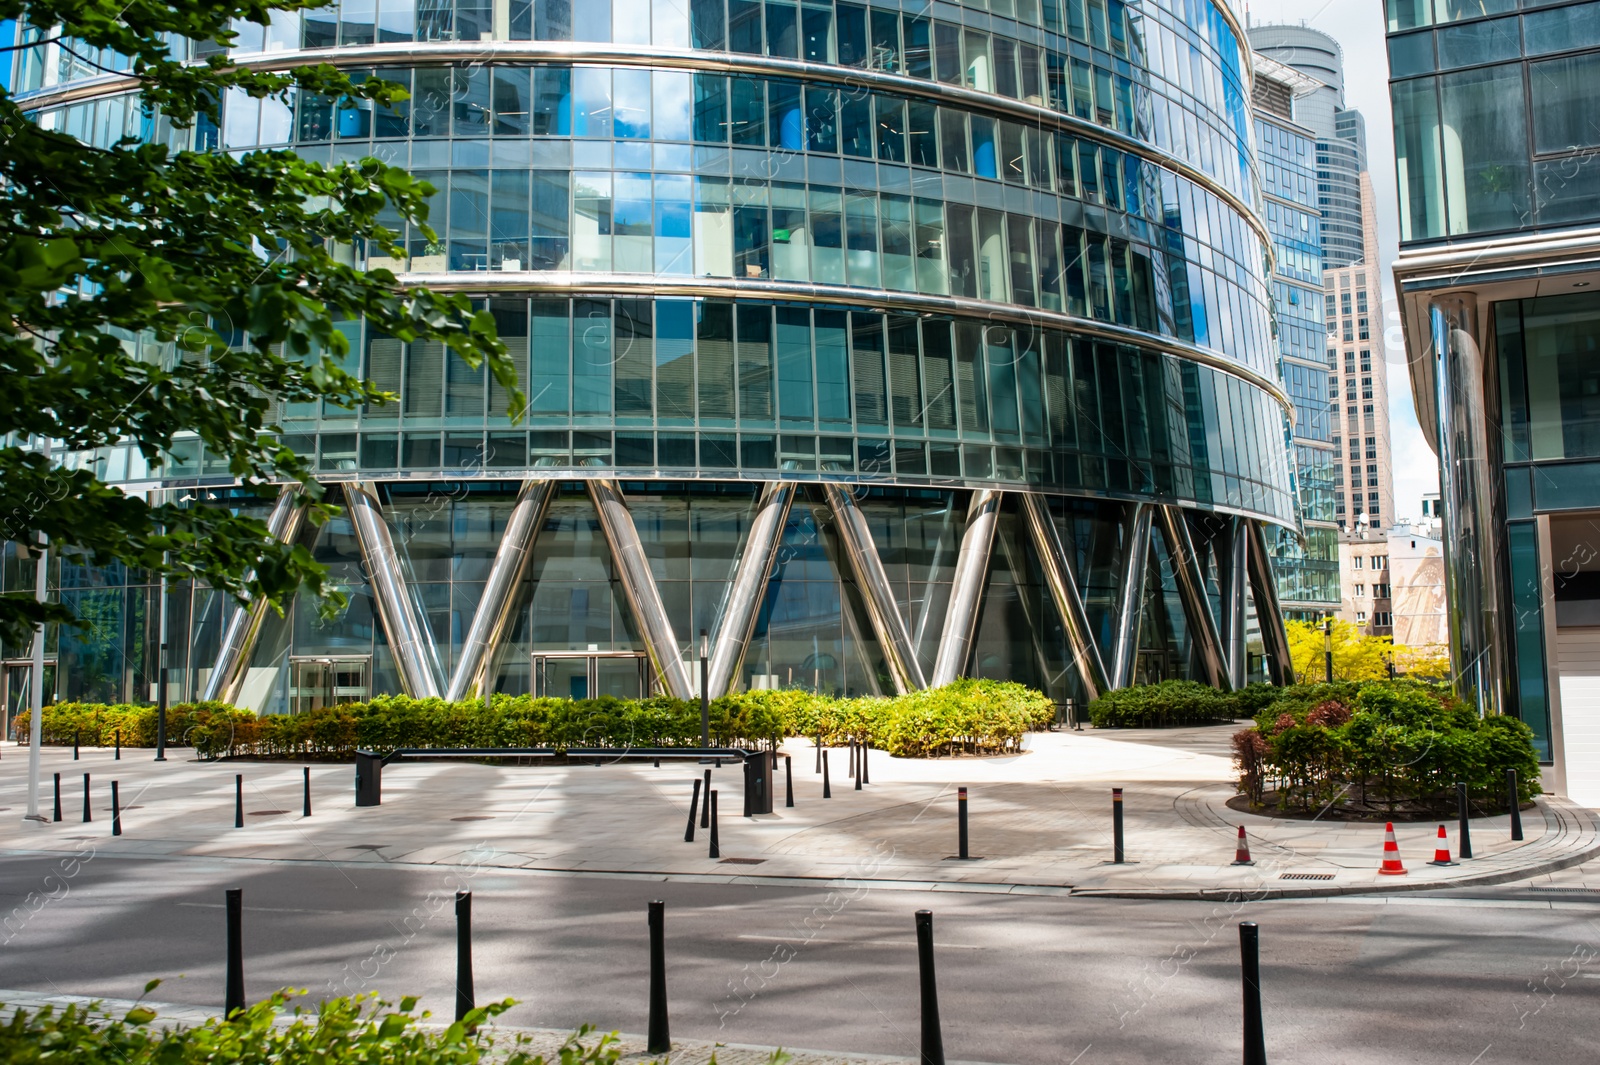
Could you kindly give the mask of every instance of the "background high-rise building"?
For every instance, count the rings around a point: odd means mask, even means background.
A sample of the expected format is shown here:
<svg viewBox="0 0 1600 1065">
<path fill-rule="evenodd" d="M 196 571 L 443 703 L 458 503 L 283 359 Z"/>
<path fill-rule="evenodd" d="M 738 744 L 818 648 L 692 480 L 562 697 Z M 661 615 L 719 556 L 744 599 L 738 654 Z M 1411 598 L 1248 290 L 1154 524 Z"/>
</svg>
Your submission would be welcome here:
<svg viewBox="0 0 1600 1065">
<path fill-rule="evenodd" d="M 520 363 L 526 419 L 508 418 L 506 391 L 435 344 L 400 342 L 356 320 L 341 322 L 355 369 L 400 399 L 355 411 L 286 402 L 272 412 L 283 440 L 315 461 L 345 512 L 315 529 L 253 498 L 190 438 L 153 469 L 135 447 L 94 457 L 111 481 L 193 496 L 196 505 L 250 507 L 328 566 L 350 609 L 324 620 L 304 596 L 280 619 L 258 604 L 242 615 L 208 589 L 177 585 L 163 603 L 136 573 L 64 570 L 54 585 L 97 610 L 94 628 L 51 635 L 59 697 L 115 701 L 147 695 L 153 671 L 147 620 L 166 612 L 180 691 L 279 712 L 381 693 L 691 694 L 698 632 L 709 634 L 712 693 L 781 684 L 858 694 L 912 689 L 966 675 L 1019 679 L 1063 701 L 1135 681 L 1187 676 L 1232 686 L 1288 666 L 1264 527 L 1297 525 L 1269 285 L 1251 122 L 1249 49 L 1232 9 L 1217 0 L 1079 0 L 909 7 L 857 3 L 410 0 L 280 12 L 269 27 L 243 25 L 231 61 L 265 69 L 315 59 L 401 83 L 411 96 L 397 109 L 303 95 L 263 100 L 229 92 L 219 121 L 183 131 L 142 117 L 115 55 L 95 53 L 81 69 L 38 27 L 13 54 L 25 106 L 45 125 L 106 147 L 126 132 L 201 151 L 286 148 L 327 164 L 376 156 L 404 164 L 439 188 L 428 231 L 405 232 L 406 257 L 366 262 L 482 302 Z M 1246 617 L 1255 606 L 1272 658 L 1250 654 Z M 142 358 L 173 358 L 170 347 L 130 337 Z M 24 581 L 12 550 L 0 578 Z"/>
<path fill-rule="evenodd" d="M 1600 6 L 1595 3 L 1503 0 L 1488 5 L 1387 0 L 1388 40 L 1400 204 L 1401 254 L 1395 269 L 1419 422 L 1439 457 L 1450 650 L 1456 688 L 1486 713 L 1510 712 L 1529 725 L 1547 770 L 1544 787 L 1591 805 L 1600 804 L 1600 550 L 1600 314 L 1600 123 L 1596 122 L 1595 86 L 1600 84 Z"/>
<path fill-rule="evenodd" d="M 1300 102 L 1314 97 L 1324 88 L 1318 80 L 1259 54 L 1255 56 L 1254 100 L 1259 169 L 1267 222 L 1274 244 L 1273 304 L 1284 381 L 1295 408 L 1292 443 L 1301 516 L 1301 531 L 1277 530 L 1274 549 L 1281 604 L 1288 617 L 1314 619 L 1339 608 L 1338 529 L 1334 521 L 1334 454 L 1329 406 L 1329 378 L 1324 350 L 1323 272 L 1315 133 L 1295 120 Z"/>
</svg>

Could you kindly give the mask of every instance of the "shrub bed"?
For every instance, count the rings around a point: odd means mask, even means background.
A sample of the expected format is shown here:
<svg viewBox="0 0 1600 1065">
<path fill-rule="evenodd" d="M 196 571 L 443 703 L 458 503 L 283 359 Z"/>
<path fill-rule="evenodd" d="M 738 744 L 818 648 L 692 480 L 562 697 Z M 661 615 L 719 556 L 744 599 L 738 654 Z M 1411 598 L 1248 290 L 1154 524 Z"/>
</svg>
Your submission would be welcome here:
<svg viewBox="0 0 1600 1065">
<path fill-rule="evenodd" d="M 219 703 L 180 704 L 169 709 L 169 743 L 193 746 L 204 757 L 226 756 L 349 758 L 357 748 L 385 751 L 401 748 L 497 747 L 693 747 L 700 743 L 699 703 L 660 697 L 635 702 L 610 698 L 581 700 L 495 695 L 487 707 L 480 698 L 459 702 L 391 696 L 294 715 L 258 715 Z M 901 758 L 1018 751 L 1024 734 L 1051 724 L 1055 707 L 1045 696 L 1016 683 L 963 679 L 943 688 L 889 698 L 837 699 L 794 690 L 740 692 L 710 703 L 710 732 L 714 745 L 751 747 L 774 744 L 789 736 L 819 737 L 828 745 L 862 739 Z M 45 743 L 70 744 L 77 729 L 85 742 L 111 743 L 113 730 L 121 727 L 124 746 L 154 746 L 156 725 L 155 707 L 66 703 L 44 708 Z M 19 715 L 17 736 L 27 737 L 27 714 Z"/>
<path fill-rule="evenodd" d="M 1466 782 L 1474 809 L 1502 813 L 1507 807 L 1505 771 L 1516 769 L 1521 802 L 1540 794 L 1540 773 L 1531 730 L 1518 719 L 1501 715 L 1481 718 L 1444 687 L 1409 681 L 1304 685 L 1282 689 L 1280 696 L 1257 709 L 1254 727 L 1234 734 L 1238 790 L 1255 806 L 1270 800 L 1282 810 L 1336 810 L 1344 816 L 1431 817 L 1455 811 L 1455 783 Z"/>
<path fill-rule="evenodd" d="M 1091 722 L 1096 728 L 1119 727 L 1125 728 L 1170 727 L 1210 724 L 1235 720 L 1239 715 L 1241 693 L 1225 693 L 1199 682 L 1178 680 L 1108 691 L 1088 707 Z"/>
</svg>

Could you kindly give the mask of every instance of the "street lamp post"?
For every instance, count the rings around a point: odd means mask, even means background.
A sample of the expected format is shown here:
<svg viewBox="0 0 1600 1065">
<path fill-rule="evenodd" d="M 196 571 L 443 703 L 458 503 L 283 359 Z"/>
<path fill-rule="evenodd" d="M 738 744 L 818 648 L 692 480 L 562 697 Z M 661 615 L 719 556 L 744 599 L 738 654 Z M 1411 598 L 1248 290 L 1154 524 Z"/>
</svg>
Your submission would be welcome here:
<svg viewBox="0 0 1600 1065">
<path fill-rule="evenodd" d="M 158 689 L 157 696 L 157 729 L 155 762 L 166 762 L 167 718 L 169 702 L 167 665 L 168 647 L 167 596 L 168 591 L 167 578 L 163 573 L 159 587 L 159 638 L 158 659 L 156 672 Z"/>
<path fill-rule="evenodd" d="M 32 674 L 30 698 L 30 731 L 28 771 L 27 812 L 24 819 L 40 822 L 45 820 L 39 809 L 42 733 L 43 685 L 45 634 L 44 624 L 40 622 L 35 629 L 32 653 Z M 47 590 L 48 552 L 45 539 L 41 534 L 37 545 L 36 582 L 36 601 L 41 604 L 45 603 Z"/>
<path fill-rule="evenodd" d="M 708 681 L 708 639 L 706 629 L 701 629 L 700 634 L 699 654 L 700 660 L 700 684 L 701 738 L 703 748 L 709 748 L 709 704 Z"/>
<path fill-rule="evenodd" d="M 1329 684 L 1333 682 L 1333 653 L 1332 630 L 1332 618 L 1330 614 L 1325 620 L 1324 628 L 1325 642 L 1325 657 L 1326 679 Z"/>
</svg>

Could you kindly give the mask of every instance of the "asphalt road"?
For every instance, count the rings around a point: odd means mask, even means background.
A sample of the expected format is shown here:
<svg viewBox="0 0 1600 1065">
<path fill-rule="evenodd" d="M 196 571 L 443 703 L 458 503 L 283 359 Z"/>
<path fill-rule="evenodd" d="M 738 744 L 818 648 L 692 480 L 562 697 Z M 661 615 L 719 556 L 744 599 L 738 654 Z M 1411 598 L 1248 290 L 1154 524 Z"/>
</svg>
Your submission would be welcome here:
<svg viewBox="0 0 1600 1065">
<path fill-rule="evenodd" d="M 0 987 L 135 999 L 149 977 L 163 978 L 156 1000 L 220 1006 L 223 976 L 223 888 L 244 888 L 247 992 L 253 1000 L 276 988 L 417 995 L 440 1016 L 452 1009 L 454 948 L 453 891 L 473 890 L 478 1001 L 511 995 L 521 1002 L 506 1020 L 539 1027 L 598 1026 L 642 1033 L 646 1025 L 647 899 L 666 900 L 669 992 L 674 1036 L 889 1054 L 915 1055 L 918 1023 L 913 911 L 933 909 L 945 1043 L 950 1060 L 1011 1063 L 1230 1063 L 1239 1061 L 1238 921 L 1255 919 L 1262 928 L 1264 1009 L 1270 1061 L 1281 1063 L 1591 1063 L 1600 1059 L 1600 904 L 1507 888 L 1496 897 L 1327 900 L 1230 905 L 875 889 L 847 895 L 811 889 L 393 866 L 128 858 L 97 854 L 64 869 L 60 857 L 11 856 L 0 862 L 0 914 L 10 913 L 0 948 Z M 36 911 L 28 893 L 56 896 Z"/>
</svg>

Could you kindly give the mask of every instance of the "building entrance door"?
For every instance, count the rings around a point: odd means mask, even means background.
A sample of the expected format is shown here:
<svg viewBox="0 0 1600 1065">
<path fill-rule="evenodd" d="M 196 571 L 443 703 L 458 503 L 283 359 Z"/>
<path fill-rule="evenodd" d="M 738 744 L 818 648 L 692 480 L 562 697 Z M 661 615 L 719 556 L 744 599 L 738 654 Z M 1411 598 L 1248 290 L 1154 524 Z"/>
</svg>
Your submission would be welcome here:
<svg viewBox="0 0 1600 1065">
<path fill-rule="evenodd" d="M 640 699 L 651 695 L 653 675 L 647 656 L 633 652 L 542 652 L 533 654 L 534 692 L 539 697 L 586 699 L 608 695 L 621 699 Z"/>
<path fill-rule="evenodd" d="M 370 698 L 370 660 L 365 657 L 336 658 L 332 657 L 291 658 L 290 712 L 299 714 L 328 706 L 361 701 Z"/>
<path fill-rule="evenodd" d="M 11 660 L 3 662 L 3 672 L 0 676 L 0 722 L 0 735 L 14 739 L 20 738 L 12 735 L 19 714 L 28 712 L 31 708 L 32 680 L 33 676 L 31 660 Z M 47 659 L 44 665 L 44 697 L 41 704 L 47 705 L 53 701 L 53 683 L 55 662 Z"/>
</svg>

